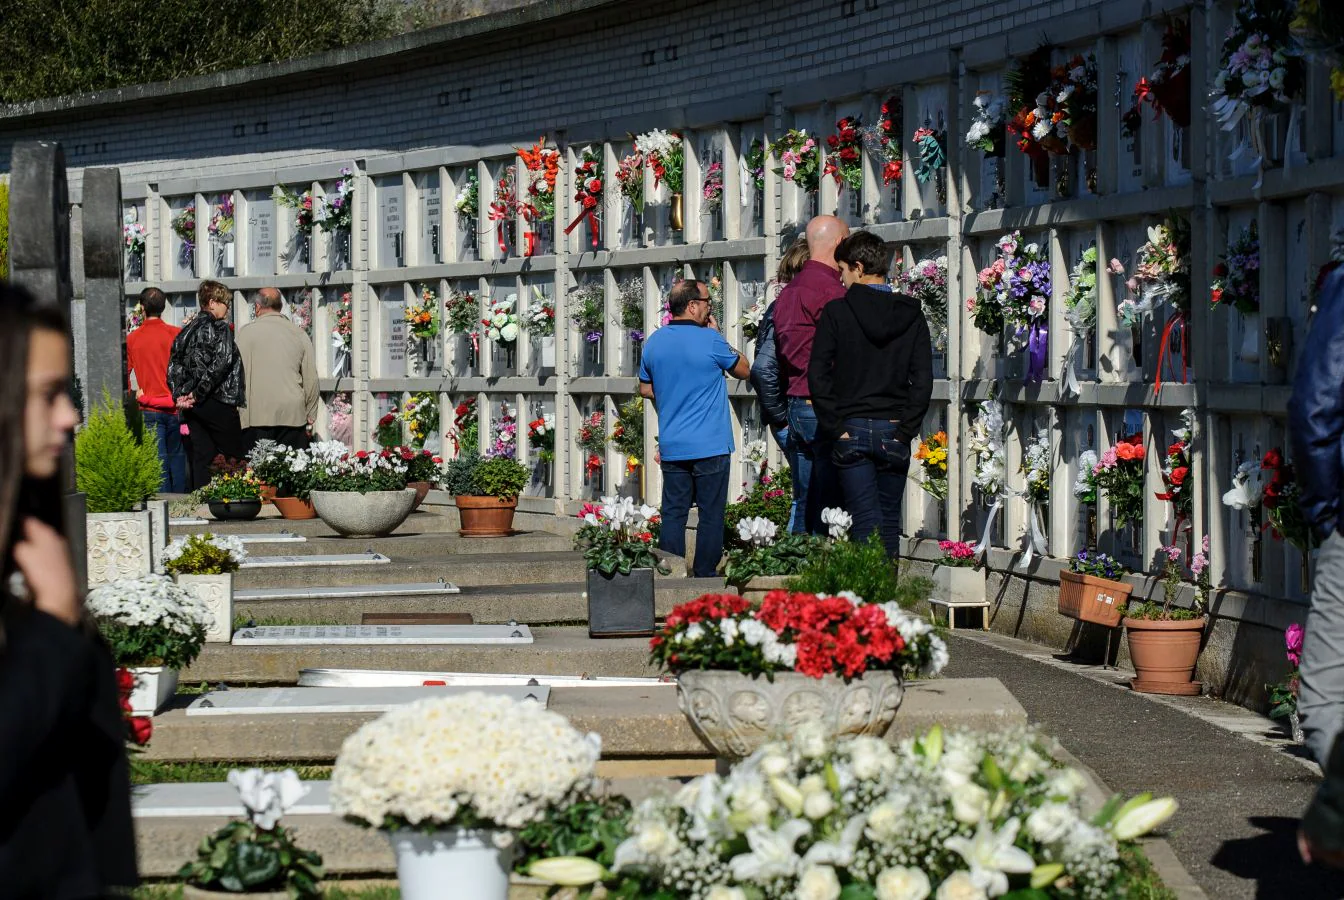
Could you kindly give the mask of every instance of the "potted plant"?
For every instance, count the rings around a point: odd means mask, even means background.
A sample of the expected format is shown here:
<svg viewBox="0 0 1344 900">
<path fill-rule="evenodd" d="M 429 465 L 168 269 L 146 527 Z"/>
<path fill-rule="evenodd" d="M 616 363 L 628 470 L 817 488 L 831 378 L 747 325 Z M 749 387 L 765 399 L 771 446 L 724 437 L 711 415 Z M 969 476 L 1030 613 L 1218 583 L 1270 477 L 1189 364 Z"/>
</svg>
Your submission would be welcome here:
<svg viewBox="0 0 1344 900">
<path fill-rule="evenodd" d="M 168 576 L 151 574 L 134 579 L 123 579 L 100 586 L 89 593 L 86 606 L 108 644 L 117 665 L 127 667 L 135 677 L 136 683 L 131 695 L 132 715 L 151 716 L 175 693 L 179 669 L 190 664 L 200 653 L 212 615 L 204 603 Z"/>
<path fill-rule="evenodd" d="M 1088 801 L 1088 777 L 1052 759 L 1051 742 L 1030 731 L 947 734 L 937 725 L 922 736 L 893 746 L 870 736 L 830 742 L 813 726 L 791 741 L 774 741 L 758 755 L 734 764 L 727 775 L 706 774 L 683 786 L 674 801 L 660 794 L 644 799 L 629 817 L 629 837 L 618 846 L 610 869 L 590 859 L 543 859 L 528 869 L 533 874 L 580 891 L 577 897 L 676 898 L 690 896 L 685 884 L 706 886 L 693 895 L 721 900 L 778 896 L 811 900 L 979 900 L 999 896 L 1021 900 L 1138 896 L 1138 874 L 1122 863 L 1122 848 L 1165 823 L 1179 808 L 1175 800 L 1141 794 L 1127 801 L 1117 795 L 1097 813 Z"/>
<path fill-rule="evenodd" d="M 601 507 L 586 503 L 579 514 L 584 522 L 575 536 L 575 547 L 583 551 L 586 564 L 588 627 L 590 637 L 618 637 L 651 636 L 655 630 L 655 600 L 654 573 L 670 574 L 670 568 L 659 561 L 654 551 L 658 514 L 655 508 L 645 505 L 637 507 L 631 498 L 610 496 L 602 498 Z"/>
<path fill-rule="evenodd" d="M 110 395 L 105 392 L 102 403 L 93 409 L 75 437 L 75 472 L 77 489 L 85 495 L 87 514 L 86 531 L 88 585 L 92 586 L 151 573 L 156 547 L 166 543 L 166 515 L 161 523 L 155 523 L 145 503 L 158 492 L 163 477 L 156 444 L 142 429 L 134 433 L 121 406 L 113 404 Z"/>
<path fill-rule="evenodd" d="M 416 494 L 413 511 L 421 506 L 429 491 L 439 481 L 443 459 L 429 450 L 416 451 L 408 447 L 395 448 L 407 465 L 407 487 L 415 489 Z"/>
<path fill-rule="evenodd" d="M 772 736 L 793 734 L 804 723 L 821 726 L 823 735 L 885 734 L 903 698 L 903 677 L 936 675 L 947 662 L 947 648 L 925 620 L 904 611 L 897 603 L 870 604 L 855 596 L 822 596 L 774 590 L 756 607 L 739 595 L 706 595 L 675 608 L 651 643 L 652 658 L 678 679 L 680 706 L 696 733 L 721 758 L 747 757 Z"/>
<path fill-rule="evenodd" d="M 942 554 L 934 570 L 933 580 L 940 597 L 946 598 L 949 603 L 949 617 L 954 614 L 953 610 L 960 605 L 983 604 L 985 600 L 986 582 L 984 570 L 976 569 L 976 552 L 974 543 L 962 541 L 940 540 L 938 546 Z"/>
<path fill-rule="evenodd" d="M 323 461 L 314 476 L 310 497 L 319 517 L 338 534 L 349 537 L 383 537 L 399 527 L 409 515 L 414 504 L 415 492 L 406 487 L 407 466 L 401 456 L 386 449 L 376 453 L 362 451 Z"/>
<path fill-rule="evenodd" d="M 738 588 L 742 595 L 750 599 L 761 599 L 768 591 L 782 589 L 786 578 L 804 572 L 822 540 L 812 535 L 798 534 L 786 534 L 779 538 L 776 524 L 765 517 L 741 518 L 737 524 L 737 537 L 740 544 L 728 550 L 724 567 L 724 577 L 729 585 Z"/>
<path fill-rule="evenodd" d="M 187 590 L 210 610 L 211 620 L 206 629 L 205 642 L 229 642 L 232 637 L 233 609 L 233 576 L 247 556 L 247 552 L 240 538 L 207 533 L 177 539 L 164 550 L 164 568 L 166 573 L 173 576 L 178 585 Z"/>
<path fill-rule="evenodd" d="M 1206 619 L 1204 612 L 1210 585 L 1208 569 L 1208 536 L 1204 537 L 1201 551 L 1190 558 L 1189 568 L 1196 585 L 1194 605 L 1190 609 L 1174 606 L 1182 583 L 1181 550 L 1175 546 L 1164 547 L 1159 551 L 1163 564 L 1164 599 L 1162 605 L 1149 601 L 1137 606 L 1131 602 L 1126 608 L 1123 623 L 1126 629 L 1130 657 L 1137 674 L 1130 685 L 1135 691 L 1173 695 L 1199 695 L 1203 685 L 1192 680 L 1200 650 Z"/>
<path fill-rule="evenodd" d="M 512 833 L 542 819 L 551 807 L 566 806 L 583 795 L 591 785 L 599 752 L 598 742 L 576 730 L 566 719 L 538 704 L 496 695 L 472 693 L 427 699 L 402 706 L 365 725 L 344 741 L 331 776 L 332 810 L 355 823 L 385 831 L 396 855 L 399 886 L 403 900 L 438 900 L 448 895 L 477 900 L 504 900 L 508 895 Z"/>
<path fill-rule="evenodd" d="M 1081 621 L 1113 628 L 1119 624 L 1131 591 L 1131 585 L 1122 580 L 1125 574 L 1124 567 L 1115 559 L 1104 553 L 1096 553 L 1084 550 L 1069 560 L 1069 571 L 1061 571 L 1058 610 L 1061 615 Z"/>
<path fill-rule="evenodd" d="M 260 493 L 263 504 L 270 504 L 277 494 L 279 485 L 287 468 L 287 456 L 292 450 L 287 446 L 269 439 L 262 439 L 257 442 L 247 454 L 248 467 L 260 485 Z"/>
<path fill-rule="evenodd" d="M 200 499 L 206 503 L 213 518 L 217 520 L 254 520 L 261 511 L 261 484 L 250 471 L 235 472 L 219 472 L 199 492 Z"/>
<path fill-rule="evenodd" d="M 471 452 L 465 452 L 446 466 L 444 474 L 444 487 L 454 498 L 460 517 L 459 534 L 465 537 L 505 537 L 511 535 L 518 495 L 527 484 L 530 476 L 525 466 L 515 460 L 501 456 L 481 457 Z"/>
<path fill-rule="evenodd" d="M 1298 697 L 1300 685 L 1300 664 L 1305 632 L 1300 624 L 1294 623 L 1287 628 L 1285 634 L 1285 655 L 1290 667 L 1288 672 L 1280 682 L 1267 686 L 1270 707 L 1269 716 L 1274 719 L 1288 719 L 1291 735 L 1294 742 L 1303 743 L 1304 737 L 1298 713 Z"/>
<path fill-rule="evenodd" d="M 281 817 L 298 803 L 310 790 L 292 769 L 269 773 L 259 769 L 229 771 L 228 782 L 236 788 L 245 811 L 246 819 L 232 821 L 201 843 L 196 860 L 184 865 L 177 875 L 184 881 L 183 900 L 208 900 L 241 894 L 267 900 L 287 900 L 291 898 L 321 898 L 319 883 L 323 875 L 322 858 L 318 853 L 298 847 L 290 830 L 280 824 Z"/>
<path fill-rule="evenodd" d="M 330 465 L 342 460 L 349 452 L 348 447 L 339 441 L 322 441 L 312 443 L 307 449 L 294 449 L 283 447 L 273 474 L 276 494 L 272 502 L 282 517 L 288 520 L 303 520 L 316 518 L 317 514 L 311 500 L 311 493 L 316 477 Z"/>
</svg>

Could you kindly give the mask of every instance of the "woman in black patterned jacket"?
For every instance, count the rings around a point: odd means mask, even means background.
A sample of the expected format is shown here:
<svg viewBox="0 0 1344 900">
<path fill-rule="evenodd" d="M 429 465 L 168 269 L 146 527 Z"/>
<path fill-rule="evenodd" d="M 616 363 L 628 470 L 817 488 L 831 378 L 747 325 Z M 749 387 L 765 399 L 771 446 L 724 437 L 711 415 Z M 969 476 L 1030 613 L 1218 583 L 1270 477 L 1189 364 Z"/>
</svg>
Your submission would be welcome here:
<svg viewBox="0 0 1344 900">
<path fill-rule="evenodd" d="M 167 382 L 188 431 L 191 467 L 190 482 L 194 490 L 209 482 L 211 463 L 217 454 L 230 459 L 242 459 L 246 454 L 238 410 L 246 399 L 243 364 L 228 319 L 233 297 L 228 288 L 216 281 L 203 281 L 198 289 L 199 314 L 182 329 L 173 342 L 167 373 Z"/>
</svg>

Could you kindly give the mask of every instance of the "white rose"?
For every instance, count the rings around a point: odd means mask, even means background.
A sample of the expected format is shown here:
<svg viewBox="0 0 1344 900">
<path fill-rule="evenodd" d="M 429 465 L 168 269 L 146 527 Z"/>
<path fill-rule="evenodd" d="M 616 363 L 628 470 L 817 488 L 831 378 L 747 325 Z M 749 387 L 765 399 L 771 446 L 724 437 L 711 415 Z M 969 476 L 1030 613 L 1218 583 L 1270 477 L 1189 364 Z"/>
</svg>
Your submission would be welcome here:
<svg viewBox="0 0 1344 900">
<path fill-rule="evenodd" d="M 886 842 L 897 835 L 902 826 L 902 816 L 903 810 L 901 806 L 889 799 L 878 804 L 870 810 L 867 820 L 866 833 L 871 839 L 880 842 Z"/>
<path fill-rule="evenodd" d="M 679 843 L 674 833 L 658 822 L 650 822 L 642 828 L 636 838 L 638 849 L 647 856 L 657 859 L 665 859 L 671 856 L 679 847 Z"/>
<path fill-rule="evenodd" d="M 1051 844 L 1061 840 L 1070 833 L 1077 818 L 1068 805 L 1050 802 L 1044 804 L 1030 814 L 1026 821 L 1026 827 L 1029 835 L 1035 840 L 1044 844 Z"/>
<path fill-rule="evenodd" d="M 829 866 L 814 866 L 804 871 L 798 883 L 794 896 L 799 900 L 838 900 L 841 888 L 838 878 L 833 868 Z"/>
<path fill-rule="evenodd" d="M 759 767 L 762 773 L 768 777 L 778 777 L 788 772 L 791 767 L 789 759 L 783 755 L 777 754 L 770 754 L 763 757 L 759 763 Z"/>
<path fill-rule="evenodd" d="M 827 791 L 807 793 L 804 800 L 803 811 L 805 816 L 810 819 L 816 821 L 824 818 L 834 810 L 835 806 L 834 800 Z"/>
<path fill-rule="evenodd" d="M 504 341 L 511 342 L 517 339 L 519 332 L 519 328 L 517 324 L 510 322 L 500 329 L 500 334 Z"/>
<path fill-rule="evenodd" d="M 705 900 L 747 900 L 747 896 L 743 888 L 723 886 L 722 885 L 711 888 Z"/>
<path fill-rule="evenodd" d="M 1013 781 L 1025 782 L 1046 769 L 1049 765 L 1035 751 L 1028 747 L 1022 753 L 1014 763 L 1009 772 L 1009 776 Z"/>
<path fill-rule="evenodd" d="M 928 876 L 919 868 L 895 867 L 883 871 L 878 875 L 875 886 L 877 900 L 924 900 L 929 897 L 932 889 Z"/>
<path fill-rule="evenodd" d="M 496 328 L 501 328 L 508 323 L 508 316 L 504 313 L 500 312 L 496 312 L 493 316 L 490 324 Z"/>
<path fill-rule="evenodd" d="M 968 872 L 958 871 L 949 877 L 940 885 L 936 895 L 936 900 L 988 900 L 987 893 L 972 878 Z"/>
<path fill-rule="evenodd" d="M 960 822 L 972 825 L 979 823 L 984 817 L 989 804 L 989 792 L 978 785 L 969 782 L 952 788 L 950 793 L 954 817 Z"/>
</svg>

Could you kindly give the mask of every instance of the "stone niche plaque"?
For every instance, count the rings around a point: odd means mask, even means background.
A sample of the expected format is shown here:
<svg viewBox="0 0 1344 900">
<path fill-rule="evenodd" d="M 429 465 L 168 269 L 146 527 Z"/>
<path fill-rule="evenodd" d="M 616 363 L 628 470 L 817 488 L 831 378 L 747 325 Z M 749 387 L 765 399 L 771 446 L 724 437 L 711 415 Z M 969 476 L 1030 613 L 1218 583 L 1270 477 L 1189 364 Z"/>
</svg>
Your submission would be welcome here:
<svg viewBox="0 0 1344 900">
<path fill-rule="evenodd" d="M 379 268 L 399 268 L 404 266 L 404 187 L 399 175 L 378 180 L 377 186 L 378 208 L 377 236 L 378 262 Z"/>
<path fill-rule="evenodd" d="M 439 173 L 433 171 L 421 173 L 416 176 L 416 180 L 420 204 L 420 234 L 419 263 L 423 265 L 440 264 L 443 260 L 443 207 Z"/>
<path fill-rule="evenodd" d="M 246 275 L 269 275 L 275 273 L 276 243 L 276 203 L 269 193 L 259 192 L 249 192 L 246 196 L 247 251 L 246 264 Z"/>
<path fill-rule="evenodd" d="M 333 626 L 314 625 L 310 626 L 266 626 L 240 629 L 234 634 L 233 645 L 245 646 L 397 645 L 526 645 L 534 642 L 528 625 L 423 625 L 355 625 Z"/>
<path fill-rule="evenodd" d="M 380 372 L 383 377 L 404 377 L 407 373 L 407 326 L 404 315 L 405 305 L 402 289 L 398 286 L 384 288 L 380 294 L 379 305 L 383 318 L 379 351 Z"/>
</svg>

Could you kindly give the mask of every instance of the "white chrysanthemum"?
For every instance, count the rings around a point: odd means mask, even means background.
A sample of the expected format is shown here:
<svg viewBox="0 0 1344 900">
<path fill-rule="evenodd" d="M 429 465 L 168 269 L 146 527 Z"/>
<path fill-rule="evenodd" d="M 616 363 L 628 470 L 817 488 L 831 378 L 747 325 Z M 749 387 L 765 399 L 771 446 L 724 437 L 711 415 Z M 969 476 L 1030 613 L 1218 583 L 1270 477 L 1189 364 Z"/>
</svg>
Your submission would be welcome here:
<svg viewBox="0 0 1344 900">
<path fill-rule="evenodd" d="M 201 540 L 229 554 L 235 563 L 240 564 L 247 558 L 248 552 L 243 543 L 238 537 L 229 535 L 216 535 L 207 533 L 199 536 Z M 177 538 L 167 545 L 162 554 L 163 568 L 171 568 L 186 549 L 191 540 L 191 535 Z"/>
<path fill-rule="evenodd" d="M 456 696 L 426 699 L 398 708 L 361 727 L 343 743 L 332 774 L 331 794 L 334 811 L 380 828 L 390 820 L 398 824 L 452 824 L 463 809 L 470 809 L 477 818 L 504 829 L 517 829 L 540 818 L 550 806 L 562 803 L 591 782 L 601 746 L 595 735 L 583 735 L 561 716 L 535 703 L 473 692 Z"/>
<path fill-rule="evenodd" d="M 92 590 L 87 597 L 86 607 L 94 617 L 114 620 L 126 626 L 139 627 L 155 627 L 183 635 L 191 635 L 197 627 L 207 627 L 213 620 L 213 615 L 208 606 L 194 594 L 179 586 L 171 577 L 154 574 L 134 579 L 123 579 L 106 584 Z"/>
</svg>

